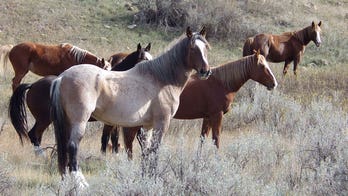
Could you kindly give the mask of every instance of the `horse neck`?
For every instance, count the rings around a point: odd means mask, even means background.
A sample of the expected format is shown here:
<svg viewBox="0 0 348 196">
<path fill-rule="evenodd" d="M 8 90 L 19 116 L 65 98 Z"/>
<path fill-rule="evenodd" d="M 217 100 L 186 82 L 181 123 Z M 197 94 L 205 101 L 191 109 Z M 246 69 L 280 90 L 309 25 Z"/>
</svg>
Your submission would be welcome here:
<svg viewBox="0 0 348 196">
<path fill-rule="evenodd" d="M 76 63 L 76 64 L 89 63 L 90 63 L 90 56 L 95 56 L 93 55 L 87 55 L 88 53 L 87 51 L 76 46 L 71 46 L 71 49 L 70 47 L 69 52 L 73 57 Z M 96 62 L 95 60 L 93 64 L 97 63 Z"/>
<path fill-rule="evenodd" d="M 138 58 L 137 53 L 134 53 L 130 54 L 122 61 L 118 64 L 113 67 L 112 70 L 113 71 L 125 71 L 134 67 L 138 62 Z"/>
<path fill-rule="evenodd" d="M 187 56 L 189 40 L 185 38 L 181 40 L 170 49 L 158 57 L 152 60 L 140 62 L 137 66 L 138 69 L 142 75 L 147 74 L 151 75 L 153 78 L 163 85 L 173 85 L 178 87 L 183 88 L 191 74 L 192 70 L 193 69 L 187 68 Z"/>
<path fill-rule="evenodd" d="M 311 40 L 309 33 L 309 31 L 311 27 L 310 25 L 309 27 L 307 27 L 299 31 L 295 32 L 294 37 L 301 42 L 302 45 L 306 46 Z"/>
<path fill-rule="evenodd" d="M 229 93 L 232 92 L 237 92 L 243 85 L 245 83 L 250 79 L 251 65 L 253 65 L 255 60 L 254 55 L 249 55 L 251 56 L 244 57 L 236 61 L 230 62 L 215 68 L 213 68 L 212 72 L 215 77 L 215 78 L 219 79 Z"/>
</svg>

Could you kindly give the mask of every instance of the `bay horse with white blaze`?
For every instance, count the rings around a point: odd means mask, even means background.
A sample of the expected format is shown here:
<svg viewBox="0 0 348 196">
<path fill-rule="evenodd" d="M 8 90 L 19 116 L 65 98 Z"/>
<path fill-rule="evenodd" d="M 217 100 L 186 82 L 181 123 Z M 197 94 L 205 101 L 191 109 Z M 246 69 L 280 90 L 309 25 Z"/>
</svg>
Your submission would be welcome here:
<svg viewBox="0 0 348 196">
<path fill-rule="evenodd" d="M 305 50 L 305 46 L 311 41 L 315 43 L 318 48 L 321 43 L 321 39 L 320 35 L 321 31 L 321 21 L 316 25 L 313 20 L 311 25 L 301 30 L 293 32 L 287 32 L 280 35 L 266 34 L 259 34 L 253 37 L 248 38 L 245 42 L 243 49 L 243 56 L 251 55 L 253 52 L 253 50 L 260 50 L 262 55 L 264 55 L 268 61 L 277 63 L 285 61 L 283 72 L 284 76 L 287 73 L 289 66 L 292 61 L 294 66 L 293 69 L 295 76 L 297 73 L 297 67 Z"/>
<path fill-rule="evenodd" d="M 199 33 L 193 33 L 188 26 L 186 30 L 186 36 L 181 36 L 169 50 L 152 60 L 142 62 L 130 70 L 122 72 L 109 72 L 87 64 L 69 68 L 58 77 L 51 85 L 52 115 L 54 124 L 57 146 L 59 171 L 63 176 L 68 166 L 72 176 L 80 183 L 80 188 L 88 185 L 78 167 L 77 155 L 80 142 L 84 134 L 87 122 L 90 116 L 109 125 L 119 125 L 123 127 L 131 127 L 143 125 L 146 130 L 153 128 L 153 134 L 146 144 L 143 153 L 144 157 L 142 163 L 144 173 L 153 175 L 156 169 L 158 156 L 157 150 L 161 142 L 163 133 L 168 130 L 170 120 L 174 115 L 179 105 L 179 97 L 185 85 L 195 69 L 201 79 L 207 79 L 211 73 L 207 58 L 207 50 L 210 46 L 205 38 L 205 31 L 204 27 Z"/>
<path fill-rule="evenodd" d="M 118 69 L 114 69 L 114 71 L 125 71 L 132 68 L 137 63 L 143 60 L 152 60 L 153 57 L 152 56 L 149 52 L 151 48 L 151 43 L 150 43 L 144 48 L 141 47 L 140 42 L 137 46 L 137 50 L 134 52 L 130 54 L 126 53 L 117 53 L 111 56 L 108 61 L 110 62 L 112 68 L 113 68 L 117 65 L 118 65 Z M 127 64 L 122 64 L 122 66 L 120 66 L 120 63 L 126 59 L 124 58 L 128 58 Z"/>
<path fill-rule="evenodd" d="M 51 75 L 51 76 L 47 76 L 31 84 L 24 83 L 19 85 L 13 93 L 10 99 L 9 108 L 9 114 L 11 122 L 20 138 L 21 143 L 23 144 L 23 137 L 29 139 L 34 146 L 35 152 L 36 154 L 40 154 L 43 152 L 40 146 L 41 144 L 42 135 L 52 121 L 50 117 L 50 99 L 49 94 L 51 83 L 58 77 Z M 116 71 L 120 70 L 129 69 L 133 67 L 139 62 L 147 59 L 151 60 L 153 58 L 149 52 L 150 48 L 148 46 L 146 49 L 141 47 L 140 42 L 137 47 L 137 50 L 129 54 L 118 63 L 120 64 L 114 64 L 112 70 L 112 71 Z M 25 100 L 31 113 L 35 119 L 35 124 L 28 133 L 27 115 L 25 107 Z M 111 129 L 108 125 L 103 125 L 108 127 L 108 130 Z M 126 53 L 117 53 L 120 54 L 128 54 Z M 110 138 L 104 138 L 108 140 Z"/>
<path fill-rule="evenodd" d="M 12 89 L 15 90 L 18 86 L 25 75 L 30 71 L 36 74 L 41 76 L 54 75 L 58 75 L 70 67 L 74 65 L 86 63 L 96 65 L 96 66 L 110 70 L 111 68 L 110 64 L 102 59 L 87 51 L 67 43 L 56 45 L 46 45 L 35 43 L 29 42 L 25 42 L 14 46 L 9 52 L 8 57 L 13 67 L 15 74 L 14 78 L 12 80 Z"/>
<path fill-rule="evenodd" d="M 212 67 L 212 75 L 206 80 L 200 80 L 193 75 L 189 80 L 182 93 L 180 96 L 180 103 L 177 111 L 173 118 L 178 119 L 196 119 L 203 118 L 203 123 L 201 132 L 202 142 L 212 129 L 212 138 L 218 149 L 220 145 L 220 134 L 223 115 L 229 111 L 235 95 L 242 86 L 250 79 L 254 80 L 263 85 L 269 90 L 276 88 L 277 82 L 264 56 L 255 51 L 255 54 L 247 56 L 236 61 L 229 62 L 220 66 Z M 132 159 L 132 144 L 136 135 L 140 133 L 139 127 L 127 128 L 123 127 L 124 131 L 124 141 L 126 150 L 130 159 Z M 117 144 L 118 141 L 111 142 Z"/>
</svg>

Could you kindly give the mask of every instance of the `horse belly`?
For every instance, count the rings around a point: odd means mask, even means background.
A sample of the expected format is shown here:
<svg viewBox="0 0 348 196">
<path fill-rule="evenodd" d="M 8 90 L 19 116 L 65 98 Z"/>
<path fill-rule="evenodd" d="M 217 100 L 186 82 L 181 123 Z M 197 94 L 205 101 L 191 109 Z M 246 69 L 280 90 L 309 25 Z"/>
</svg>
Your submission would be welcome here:
<svg viewBox="0 0 348 196">
<path fill-rule="evenodd" d="M 104 88 L 104 90 L 97 102 L 97 106 L 94 115 L 96 115 L 96 118 L 100 117 L 104 119 L 110 124 L 115 124 L 125 126 L 138 126 L 143 124 L 141 123 L 148 123 L 150 118 L 150 111 L 153 98 L 157 95 L 156 89 L 145 86 L 146 82 L 137 80 L 131 77 L 122 77 L 115 80 L 109 81 L 111 80 L 106 81 L 108 88 Z"/>
<path fill-rule="evenodd" d="M 268 61 L 277 63 L 282 62 L 288 59 L 289 59 L 289 50 L 286 46 L 285 44 L 281 43 L 276 47 L 274 46 L 271 47 L 268 55 L 267 58 Z"/>
<path fill-rule="evenodd" d="M 99 120 L 103 121 L 108 124 L 115 125 L 125 126 L 130 127 L 139 126 L 145 124 L 149 124 L 149 119 L 152 119 L 150 118 L 149 109 L 151 104 L 150 100 L 145 103 L 141 104 L 137 104 L 135 100 L 130 101 L 130 100 L 125 101 L 120 100 L 116 101 L 111 105 L 109 105 L 103 109 L 96 109 L 93 113 L 93 117 L 94 117 Z"/>
</svg>

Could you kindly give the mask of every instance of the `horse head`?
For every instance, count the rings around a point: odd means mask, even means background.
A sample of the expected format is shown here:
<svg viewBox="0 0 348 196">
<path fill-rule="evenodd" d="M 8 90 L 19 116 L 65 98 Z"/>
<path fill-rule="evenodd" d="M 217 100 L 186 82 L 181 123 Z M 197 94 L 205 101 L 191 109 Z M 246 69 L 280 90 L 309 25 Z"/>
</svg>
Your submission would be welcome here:
<svg viewBox="0 0 348 196">
<path fill-rule="evenodd" d="M 264 56 L 260 54 L 260 50 L 256 51 L 254 49 L 254 62 L 255 62 L 252 67 L 250 75 L 251 79 L 252 79 L 262 84 L 267 87 L 268 90 L 272 90 L 272 89 L 276 88 L 277 84 L 276 77 L 275 79 L 274 75 L 271 70 L 269 65 Z"/>
<path fill-rule="evenodd" d="M 209 64 L 208 65 L 207 51 L 210 47 L 209 44 L 205 38 L 206 32 L 205 27 L 203 27 L 201 31 L 198 33 L 193 33 L 190 28 L 191 27 L 187 27 L 186 34 L 186 35 L 189 40 L 188 53 L 187 57 L 188 65 L 191 68 L 196 70 L 199 74 L 200 79 L 207 79 L 211 74 L 211 72 Z"/>
<path fill-rule="evenodd" d="M 311 25 L 311 29 L 310 34 L 311 40 L 315 43 L 317 47 L 319 47 L 321 43 L 321 39 L 320 35 L 321 31 L 320 25 L 321 27 L 321 21 L 317 24 L 316 25 L 314 21 L 313 21 Z"/>
<path fill-rule="evenodd" d="M 151 48 L 151 43 L 150 43 L 144 48 L 141 47 L 140 42 L 137 47 L 137 51 L 136 51 L 138 55 L 138 61 L 136 62 L 140 62 L 144 60 L 152 60 L 153 58 L 151 54 L 149 52 Z"/>
<path fill-rule="evenodd" d="M 110 62 L 104 60 L 104 58 L 98 58 L 96 64 L 97 66 L 109 71 L 111 70 L 111 66 Z"/>
</svg>

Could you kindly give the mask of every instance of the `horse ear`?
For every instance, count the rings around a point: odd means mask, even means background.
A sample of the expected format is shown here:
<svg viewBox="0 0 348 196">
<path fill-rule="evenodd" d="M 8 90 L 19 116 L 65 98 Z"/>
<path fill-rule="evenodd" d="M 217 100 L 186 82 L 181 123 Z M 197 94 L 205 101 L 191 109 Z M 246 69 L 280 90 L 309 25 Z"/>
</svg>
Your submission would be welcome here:
<svg viewBox="0 0 348 196">
<path fill-rule="evenodd" d="M 141 44 L 139 42 L 137 46 L 137 51 L 140 51 L 141 49 Z"/>
<path fill-rule="evenodd" d="M 186 30 L 186 34 L 188 38 L 191 38 L 193 34 L 192 33 L 191 28 L 188 26 Z"/>
<path fill-rule="evenodd" d="M 316 27 L 315 26 L 315 24 L 313 20 L 312 22 L 312 28 Z"/>
<path fill-rule="evenodd" d="M 322 23 L 321 20 L 318 24 L 319 28 L 320 27 Z"/>
<path fill-rule="evenodd" d="M 151 43 L 150 43 L 146 46 L 145 51 L 149 52 L 147 51 L 150 51 L 151 47 Z"/>
<path fill-rule="evenodd" d="M 105 59 L 103 57 L 101 60 L 102 65 L 105 66 Z"/>
<path fill-rule="evenodd" d="M 201 34 L 204 38 L 206 35 L 206 28 L 207 27 L 203 26 L 200 32 L 200 36 Z"/>
</svg>

